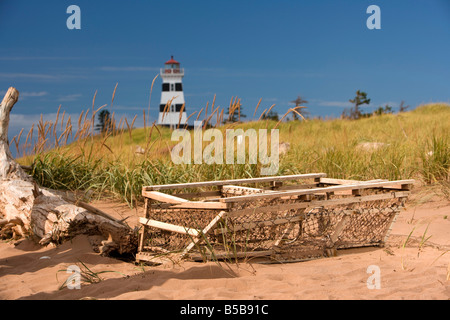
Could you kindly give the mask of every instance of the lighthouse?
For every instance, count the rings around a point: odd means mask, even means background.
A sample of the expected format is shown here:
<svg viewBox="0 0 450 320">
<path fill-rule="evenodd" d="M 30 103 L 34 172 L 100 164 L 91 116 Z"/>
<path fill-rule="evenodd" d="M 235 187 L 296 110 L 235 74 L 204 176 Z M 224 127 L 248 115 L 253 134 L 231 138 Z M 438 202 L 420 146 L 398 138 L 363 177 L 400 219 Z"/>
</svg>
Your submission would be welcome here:
<svg viewBox="0 0 450 320">
<path fill-rule="evenodd" d="M 162 79 L 162 88 L 158 125 L 167 126 L 174 128 L 178 126 L 178 124 L 185 125 L 187 120 L 186 113 L 185 103 L 182 83 L 182 79 L 184 75 L 184 69 L 180 69 L 180 63 L 172 58 L 165 63 L 165 67 L 159 71 Z"/>
</svg>

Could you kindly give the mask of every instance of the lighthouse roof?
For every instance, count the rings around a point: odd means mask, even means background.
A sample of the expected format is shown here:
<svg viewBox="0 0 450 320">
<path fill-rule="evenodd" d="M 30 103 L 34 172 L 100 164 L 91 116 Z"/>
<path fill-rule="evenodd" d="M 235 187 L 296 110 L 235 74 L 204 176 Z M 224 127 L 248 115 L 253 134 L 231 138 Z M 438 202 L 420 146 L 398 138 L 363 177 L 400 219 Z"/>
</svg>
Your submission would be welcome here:
<svg viewBox="0 0 450 320">
<path fill-rule="evenodd" d="M 171 59 L 164 63 L 167 64 L 181 64 L 179 62 L 173 59 L 173 56 L 171 56 Z"/>
</svg>

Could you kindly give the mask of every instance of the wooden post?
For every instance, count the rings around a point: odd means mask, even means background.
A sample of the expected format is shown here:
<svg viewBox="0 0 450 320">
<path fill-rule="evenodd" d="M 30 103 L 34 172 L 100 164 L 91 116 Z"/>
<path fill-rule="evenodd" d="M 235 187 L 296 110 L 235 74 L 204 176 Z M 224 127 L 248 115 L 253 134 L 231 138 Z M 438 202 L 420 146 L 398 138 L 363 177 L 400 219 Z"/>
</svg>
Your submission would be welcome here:
<svg viewBox="0 0 450 320">
<path fill-rule="evenodd" d="M 410 191 L 412 188 L 412 184 L 402 184 L 401 186 L 401 190 Z"/>
<path fill-rule="evenodd" d="M 302 201 L 308 202 L 311 201 L 311 195 L 309 194 L 304 194 L 306 195 L 302 195 L 298 196 L 298 199 Z"/>
<path fill-rule="evenodd" d="M 271 185 L 271 189 L 273 190 L 277 190 L 283 186 L 283 182 L 279 181 L 272 181 Z"/>
<path fill-rule="evenodd" d="M 147 226 L 141 224 L 141 227 L 139 231 L 139 239 L 138 252 L 139 252 L 143 251 L 144 243 L 146 238 Z M 147 198 L 145 198 L 144 203 L 144 216 L 147 220 L 149 218 L 149 214 L 148 211 L 150 206 L 149 205 L 150 200 Z"/>
</svg>

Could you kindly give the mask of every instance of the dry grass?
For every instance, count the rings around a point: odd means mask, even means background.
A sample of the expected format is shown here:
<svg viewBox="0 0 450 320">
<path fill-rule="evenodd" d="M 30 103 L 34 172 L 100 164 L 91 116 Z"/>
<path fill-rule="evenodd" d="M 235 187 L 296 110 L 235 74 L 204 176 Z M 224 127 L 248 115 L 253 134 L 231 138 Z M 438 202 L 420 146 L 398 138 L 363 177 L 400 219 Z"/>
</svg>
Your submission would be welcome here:
<svg viewBox="0 0 450 320">
<path fill-rule="evenodd" d="M 261 120 L 275 105 L 265 108 L 258 117 L 257 112 L 263 107 L 260 99 L 254 109 L 253 119 L 247 122 L 223 122 L 232 119 L 235 111 L 237 119 L 241 119 L 242 105 L 239 97 L 231 97 L 227 115 L 224 108 L 215 105 L 215 99 L 199 111 L 192 112 L 187 118 L 199 120 L 203 117 L 203 130 L 213 127 L 224 132 L 228 129 L 279 129 L 280 142 L 289 142 L 290 150 L 280 158 L 279 174 L 292 174 L 314 172 L 326 172 L 330 177 L 361 180 L 376 179 L 397 179 L 416 178 L 429 185 L 437 183 L 448 196 L 450 187 L 450 127 L 450 106 L 446 104 L 435 104 L 420 106 L 413 111 L 396 114 L 375 116 L 358 120 L 334 120 L 304 119 L 300 111 L 305 107 L 288 108 L 279 121 Z M 134 128 L 137 115 L 130 121 L 124 118 L 117 120 L 113 111 L 108 131 L 97 134 L 94 124 L 97 114 L 106 104 L 94 110 L 96 93 L 93 98 L 92 108 L 80 114 L 75 124 L 59 108 L 55 122 L 46 121 L 41 117 L 40 121 L 29 130 L 23 143 L 24 131 L 12 139 L 11 146 L 15 147 L 21 164 L 31 166 L 34 178 L 43 186 L 75 190 L 93 190 L 99 195 L 111 194 L 133 205 L 140 200 L 140 192 L 143 185 L 255 177 L 259 175 L 261 164 L 210 164 L 175 165 L 171 162 L 170 149 L 179 142 L 171 141 L 171 130 L 166 127 L 160 127 L 155 124 L 147 125 L 148 113 L 143 109 L 144 128 Z M 358 147 L 364 142 L 378 142 L 383 146 L 372 150 L 362 150 Z M 297 113 L 303 120 L 298 121 L 286 121 L 289 113 Z M 145 152 L 136 154 L 136 146 L 140 146 Z M 112 108 L 117 88 L 116 84 L 111 101 Z M 169 102 L 164 112 L 168 112 Z M 156 76 L 150 90 L 151 94 Z"/>
</svg>

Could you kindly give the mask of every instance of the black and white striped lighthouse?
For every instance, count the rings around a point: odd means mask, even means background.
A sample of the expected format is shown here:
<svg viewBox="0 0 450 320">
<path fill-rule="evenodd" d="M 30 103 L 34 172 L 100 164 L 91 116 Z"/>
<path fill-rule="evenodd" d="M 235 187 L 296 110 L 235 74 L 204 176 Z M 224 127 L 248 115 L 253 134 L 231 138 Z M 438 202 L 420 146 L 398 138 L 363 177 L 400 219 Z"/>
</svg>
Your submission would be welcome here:
<svg viewBox="0 0 450 320">
<path fill-rule="evenodd" d="M 159 115 L 158 120 L 158 125 L 176 127 L 179 125 L 185 125 L 187 120 L 186 109 L 183 105 L 185 105 L 185 102 L 182 83 L 182 79 L 184 75 L 184 69 L 181 69 L 178 61 L 174 60 L 172 55 L 171 59 L 165 62 L 165 67 L 159 71 L 162 78 L 162 89 Z"/>
</svg>

